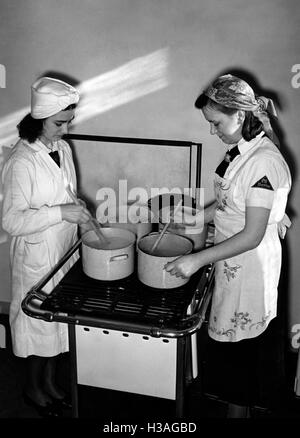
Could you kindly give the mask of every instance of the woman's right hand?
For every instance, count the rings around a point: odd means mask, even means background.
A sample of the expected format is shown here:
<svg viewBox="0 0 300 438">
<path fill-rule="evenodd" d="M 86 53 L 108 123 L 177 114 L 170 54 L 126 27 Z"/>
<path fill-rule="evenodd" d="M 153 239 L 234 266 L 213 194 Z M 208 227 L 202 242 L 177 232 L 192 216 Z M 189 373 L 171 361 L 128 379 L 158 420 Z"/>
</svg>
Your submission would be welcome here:
<svg viewBox="0 0 300 438">
<path fill-rule="evenodd" d="M 207 263 L 205 263 L 204 251 L 199 251 L 199 252 L 182 256 L 170 262 L 165 265 L 164 269 L 172 275 L 174 275 L 177 277 L 188 278 L 196 272 L 203 266 Z"/>
<path fill-rule="evenodd" d="M 78 205 L 74 203 L 70 203 L 72 204 L 61 204 L 60 207 L 61 209 L 62 219 L 70 223 L 83 224 L 87 223 L 91 218 L 90 212 L 84 207 L 86 206 L 82 204 Z"/>
</svg>

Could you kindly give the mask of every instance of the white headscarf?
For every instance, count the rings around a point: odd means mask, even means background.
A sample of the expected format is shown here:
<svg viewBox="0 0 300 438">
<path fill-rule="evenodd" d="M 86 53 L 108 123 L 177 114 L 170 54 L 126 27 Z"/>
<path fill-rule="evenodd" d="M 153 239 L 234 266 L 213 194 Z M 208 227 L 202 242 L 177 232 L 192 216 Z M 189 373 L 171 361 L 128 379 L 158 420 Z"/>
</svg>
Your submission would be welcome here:
<svg viewBox="0 0 300 438">
<path fill-rule="evenodd" d="M 35 82 L 31 87 L 31 116 L 35 119 L 43 119 L 51 116 L 63 110 L 72 104 L 76 104 L 79 100 L 79 93 L 74 87 L 60 80 L 48 77 L 42 77 Z"/>
</svg>

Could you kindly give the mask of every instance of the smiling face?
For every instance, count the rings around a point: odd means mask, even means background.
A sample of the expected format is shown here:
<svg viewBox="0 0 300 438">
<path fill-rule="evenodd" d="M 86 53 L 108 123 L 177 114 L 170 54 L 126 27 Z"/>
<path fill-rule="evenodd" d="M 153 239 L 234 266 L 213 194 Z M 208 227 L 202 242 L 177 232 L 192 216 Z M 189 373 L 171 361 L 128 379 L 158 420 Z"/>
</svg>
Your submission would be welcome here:
<svg viewBox="0 0 300 438">
<path fill-rule="evenodd" d="M 211 135 L 215 134 L 226 144 L 236 144 L 242 137 L 242 128 L 245 116 L 245 112 L 239 110 L 231 114 L 226 114 L 218 110 L 211 105 L 207 105 L 201 109 L 205 118 L 210 124 L 210 131 Z"/>
<path fill-rule="evenodd" d="M 54 141 L 61 139 L 63 135 L 68 133 L 68 129 L 71 122 L 74 118 L 74 109 L 69 109 L 71 110 L 61 111 L 54 115 L 47 118 L 44 122 L 42 134 L 39 139 L 47 146 L 48 146 Z"/>
</svg>

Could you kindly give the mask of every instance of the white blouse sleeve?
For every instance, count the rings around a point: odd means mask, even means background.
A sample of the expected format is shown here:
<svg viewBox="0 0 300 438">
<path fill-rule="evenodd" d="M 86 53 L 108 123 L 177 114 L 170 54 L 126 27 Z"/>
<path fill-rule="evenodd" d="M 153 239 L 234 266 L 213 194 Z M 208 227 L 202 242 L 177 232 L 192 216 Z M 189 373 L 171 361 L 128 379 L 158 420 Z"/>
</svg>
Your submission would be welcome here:
<svg viewBox="0 0 300 438">
<path fill-rule="evenodd" d="M 247 179 L 244 183 L 245 195 L 245 202 L 247 207 L 263 207 L 268 209 L 272 208 L 275 193 L 279 187 L 279 180 L 278 175 L 279 169 L 275 162 L 267 157 L 259 156 L 258 159 L 249 160 L 249 164 L 247 166 Z"/>
</svg>

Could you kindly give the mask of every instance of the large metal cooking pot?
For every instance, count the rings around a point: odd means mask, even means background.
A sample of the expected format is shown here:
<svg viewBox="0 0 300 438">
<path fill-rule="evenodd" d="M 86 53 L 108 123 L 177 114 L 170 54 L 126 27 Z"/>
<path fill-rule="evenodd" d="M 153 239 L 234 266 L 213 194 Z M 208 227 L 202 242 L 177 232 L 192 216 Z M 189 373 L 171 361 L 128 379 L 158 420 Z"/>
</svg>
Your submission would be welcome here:
<svg viewBox="0 0 300 438">
<path fill-rule="evenodd" d="M 152 233 L 141 238 L 138 243 L 138 276 L 139 280 L 150 287 L 162 289 L 169 288 L 177 288 L 187 283 L 189 279 L 185 279 L 172 275 L 164 269 L 165 265 L 183 255 L 191 252 L 193 248 L 193 245 L 191 241 L 185 237 L 175 234 L 166 232 L 163 236 L 161 240 L 153 253 L 151 255 L 151 250 L 160 233 Z"/>
<path fill-rule="evenodd" d="M 208 232 L 207 228 L 207 224 L 204 224 L 204 220 L 203 211 L 188 206 L 184 206 L 179 210 L 174 219 L 172 215 L 174 208 L 173 206 L 169 207 L 165 207 L 159 210 L 159 230 L 162 230 L 166 222 L 170 221 L 170 225 L 168 227 L 168 231 L 185 237 L 192 241 L 193 245 L 193 250 L 197 251 L 201 249 L 205 246 Z M 171 215 L 171 221 L 170 218 L 170 213 Z"/>
<path fill-rule="evenodd" d="M 89 231 L 84 234 L 82 240 L 82 264 L 84 273 L 90 277 L 95 279 L 108 281 L 122 279 L 132 274 L 134 270 L 135 246 L 135 242 L 136 238 L 135 234 L 127 230 L 115 228 L 102 228 L 101 230 L 108 242 L 101 242 L 94 231 Z"/>
<path fill-rule="evenodd" d="M 137 238 L 137 241 L 142 237 L 148 234 L 152 231 L 151 214 L 150 210 L 147 205 L 128 205 L 130 204 L 117 207 L 115 212 L 114 210 L 108 217 L 98 217 L 99 222 L 102 223 L 103 227 L 118 228 L 129 230 L 135 234 Z"/>
</svg>

